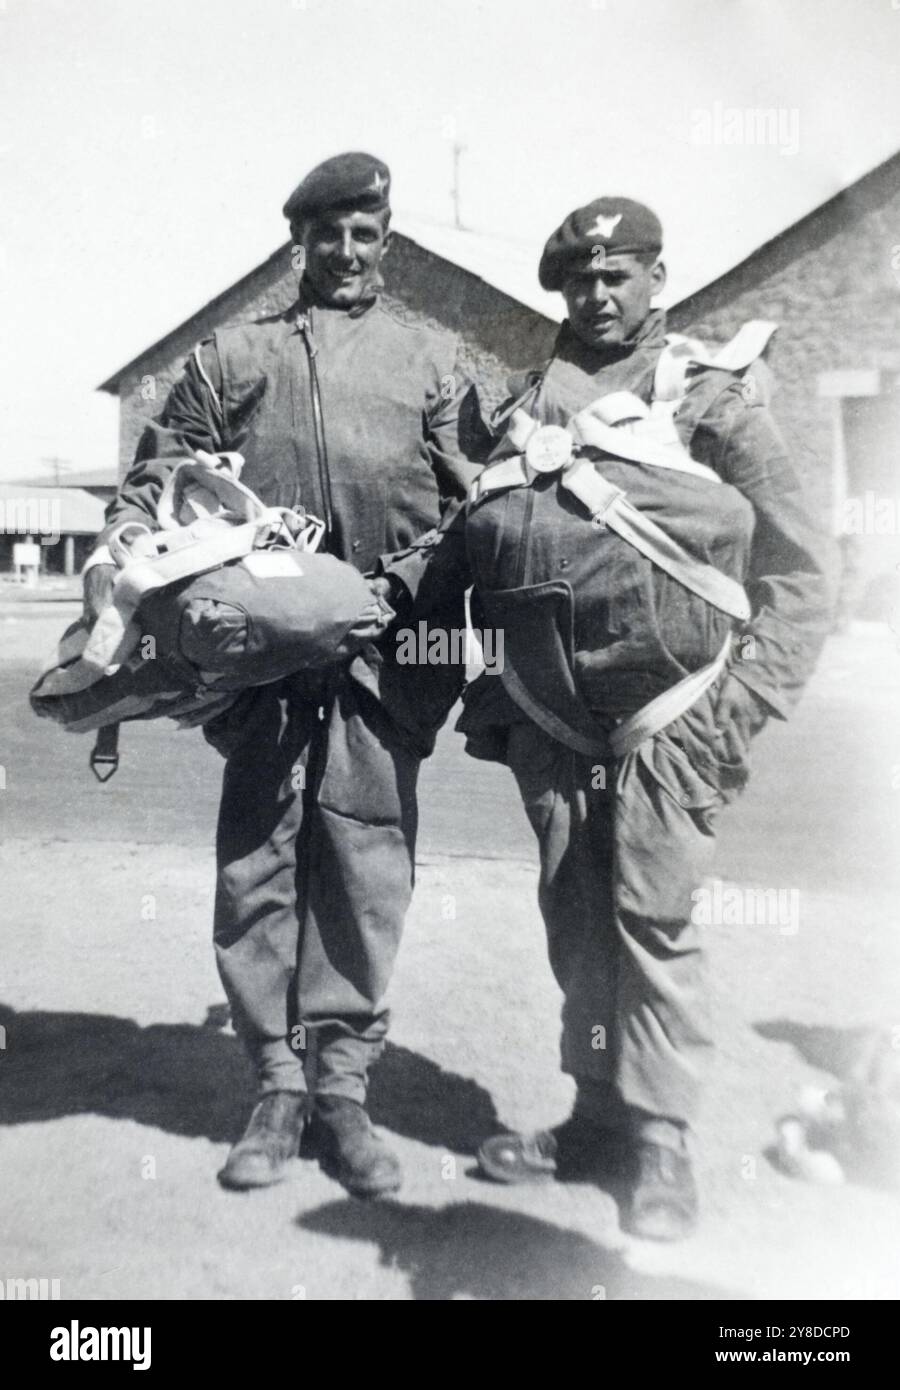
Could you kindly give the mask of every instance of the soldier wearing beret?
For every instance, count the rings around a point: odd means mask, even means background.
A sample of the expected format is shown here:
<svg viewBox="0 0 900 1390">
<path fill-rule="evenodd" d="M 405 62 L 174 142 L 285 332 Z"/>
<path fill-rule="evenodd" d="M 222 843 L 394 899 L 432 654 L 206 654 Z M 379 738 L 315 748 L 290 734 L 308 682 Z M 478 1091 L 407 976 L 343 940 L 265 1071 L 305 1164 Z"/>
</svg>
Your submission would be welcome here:
<svg viewBox="0 0 900 1390">
<path fill-rule="evenodd" d="M 576 1081 L 574 1113 L 552 1131 L 492 1136 L 479 1150 L 480 1167 L 494 1180 L 513 1183 L 552 1175 L 623 1184 L 622 1225 L 641 1237 L 675 1240 L 693 1229 L 698 1209 L 690 1140 L 707 1037 L 695 892 L 711 865 L 717 811 L 747 782 L 750 742 L 770 718 L 786 719 L 813 667 L 829 625 L 828 543 L 810 521 L 795 473 L 767 406 L 767 369 L 755 363 L 772 325 L 749 325 L 720 353 L 667 333 L 663 312 L 650 307 L 665 280 L 660 222 L 648 208 L 627 198 L 601 198 L 573 212 L 547 242 L 538 273 L 543 287 L 563 294 L 568 312 L 550 361 L 513 384 L 513 397 L 494 417 L 497 444 L 462 514 L 387 566 L 415 596 L 420 618 L 456 587 L 474 581 L 480 625 L 504 631 L 503 678 L 483 674 L 466 692 L 462 727 L 470 754 L 505 762 L 514 773 L 541 850 L 540 900 L 553 971 L 563 993 L 562 1066 Z"/>
<path fill-rule="evenodd" d="M 248 693 L 205 732 L 227 758 L 218 826 L 214 946 L 236 1029 L 257 1070 L 258 1098 L 247 1127 L 219 1175 L 225 1186 L 241 1189 L 267 1185 L 286 1177 L 306 1120 L 324 1166 L 359 1196 L 391 1192 L 401 1183 L 398 1160 L 371 1127 L 365 1107 L 369 1068 L 382 1051 L 389 1018 L 384 999 L 413 885 L 417 772 L 463 683 L 460 667 L 401 667 L 371 644 L 346 668 L 324 678 L 298 677 Z M 479 445 L 477 400 L 457 360 L 457 339 L 444 331 L 399 321 L 379 302 L 380 266 L 389 243 L 390 172 L 382 162 L 364 153 L 330 158 L 307 175 L 285 204 L 301 275 L 298 300 L 285 313 L 217 331 L 189 359 L 160 416 L 145 429 L 134 464 L 107 513 L 109 529 L 132 519 L 154 526 L 156 501 L 173 461 L 193 449 L 238 451 L 245 457 L 242 480 L 270 505 L 301 506 L 326 522 L 324 549 L 370 574 L 381 556 L 408 545 L 465 496 Z M 86 576 L 86 606 L 92 615 L 107 602 L 112 574 L 101 549 Z M 442 622 L 459 628 L 465 622 L 461 596 L 452 598 Z M 374 585 L 386 602 L 392 597 L 388 580 Z"/>
</svg>

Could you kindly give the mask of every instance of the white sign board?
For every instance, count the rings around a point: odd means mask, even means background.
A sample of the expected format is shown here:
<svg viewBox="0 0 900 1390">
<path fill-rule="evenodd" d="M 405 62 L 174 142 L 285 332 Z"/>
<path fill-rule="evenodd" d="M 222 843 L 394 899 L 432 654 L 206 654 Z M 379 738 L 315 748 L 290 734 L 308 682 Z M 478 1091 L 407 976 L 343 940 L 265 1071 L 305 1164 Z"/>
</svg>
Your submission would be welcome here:
<svg viewBox="0 0 900 1390">
<path fill-rule="evenodd" d="M 40 567 L 41 553 L 40 545 L 32 542 L 18 542 L 13 544 L 13 563 L 16 568 Z"/>
</svg>

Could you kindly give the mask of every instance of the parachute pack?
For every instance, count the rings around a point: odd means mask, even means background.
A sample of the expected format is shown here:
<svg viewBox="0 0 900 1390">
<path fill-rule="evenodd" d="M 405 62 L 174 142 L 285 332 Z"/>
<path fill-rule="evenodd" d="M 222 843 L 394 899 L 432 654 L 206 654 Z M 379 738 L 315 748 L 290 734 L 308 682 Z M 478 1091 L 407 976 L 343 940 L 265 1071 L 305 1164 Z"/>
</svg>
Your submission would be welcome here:
<svg viewBox="0 0 900 1390">
<path fill-rule="evenodd" d="M 183 727 L 203 724 L 225 711 L 242 691 L 305 670 L 321 669 L 349 658 L 384 631 L 394 616 L 356 569 L 331 555 L 317 553 L 325 525 L 310 514 L 265 506 L 239 479 L 241 456 L 198 454 L 175 465 L 158 503 L 158 530 L 127 522 L 109 540 L 110 555 L 118 567 L 112 602 L 91 627 L 82 618 L 64 632 L 53 666 L 42 674 L 30 693 L 31 709 L 75 732 L 104 730 L 92 761 L 115 765 L 115 739 L 105 731 L 125 721 L 171 716 Z"/>
</svg>

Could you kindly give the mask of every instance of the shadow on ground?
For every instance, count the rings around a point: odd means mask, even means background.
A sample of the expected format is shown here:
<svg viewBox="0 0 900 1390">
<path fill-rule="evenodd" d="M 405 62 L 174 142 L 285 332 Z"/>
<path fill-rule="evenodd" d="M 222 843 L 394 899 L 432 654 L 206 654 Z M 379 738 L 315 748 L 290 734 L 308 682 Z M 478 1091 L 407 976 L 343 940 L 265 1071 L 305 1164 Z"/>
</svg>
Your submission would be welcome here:
<svg viewBox="0 0 900 1390">
<path fill-rule="evenodd" d="M 444 1301 L 455 1298 L 493 1301 L 516 1300 L 705 1300 L 744 1297 L 728 1290 L 668 1275 L 656 1276 L 629 1269 L 620 1253 L 609 1249 L 583 1235 L 529 1215 L 476 1202 L 455 1203 L 439 1209 L 390 1201 L 368 1204 L 347 1200 L 332 1202 L 296 1219 L 301 1230 L 378 1245 L 381 1265 L 407 1274 L 414 1299 L 421 1301 Z"/>
<path fill-rule="evenodd" d="M 768 1041 L 788 1043 L 811 1066 L 831 1073 L 840 1080 L 846 1078 L 858 1060 L 862 1049 L 872 1034 L 872 1027 L 841 1028 L 825 1025 L 804 1025 L 784 1018 L 757 1022 L 754 1026 L 757 1033 Z"/>
<path fill-rule="evenodd" d="M 206 1025 L 156 1024 L 146 1027 L 117 1016 L 64 1012 L 18 1012 L 0 1004 L 0 1109 L 0 1125 L 31 1123 L 83 1113 L 133 1120 L 181 1136 L 231 1143 L 241 1133 L 253 1101 L 252 1075 L 236 1038 L 219 1030 L 224 1018 L 220 1005 L 210 1008 Z M 399 1135 L 461 1153 L 472 1153 L 484 1136 L 499 1128 L 491 1096 L 474 1081 L 444 1069 L 416 1052 L 389 1043 L 373 1077 L 371 1113 L 376 1122 Z"/>
</svg>

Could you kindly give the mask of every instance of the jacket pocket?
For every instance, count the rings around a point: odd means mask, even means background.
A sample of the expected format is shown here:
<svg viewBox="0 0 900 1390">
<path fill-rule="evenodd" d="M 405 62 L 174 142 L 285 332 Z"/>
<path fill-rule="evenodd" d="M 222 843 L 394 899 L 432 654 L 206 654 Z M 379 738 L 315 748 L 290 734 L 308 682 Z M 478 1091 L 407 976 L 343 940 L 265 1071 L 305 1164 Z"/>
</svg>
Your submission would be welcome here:
<svg viewBox="0 0 900 1390">
<path fill-rule="evenodd" d="M 701 776 L 719 790 L 723 805 L 736 798 L 746 785 L 750 774 L 750 744 L 742 749 L 741 757 L 735 762 L 726 761 L 723 756 L 715 710 L 723 678 L 722 676 L 700 699 L 665 731 Z"/>
<path fill-rule="evenodd" d="M 709 835 L 713 832 L 716 813 L 726 801 L 722 791 L 706 770 L 702 773 L 677 739 L 667 729 L 644 741 L 637 751 L 637 756 L 664 794 L 681 809 L 691 814 L 701 830 Z"/>
</svg>

